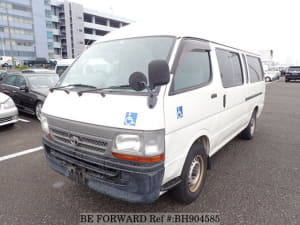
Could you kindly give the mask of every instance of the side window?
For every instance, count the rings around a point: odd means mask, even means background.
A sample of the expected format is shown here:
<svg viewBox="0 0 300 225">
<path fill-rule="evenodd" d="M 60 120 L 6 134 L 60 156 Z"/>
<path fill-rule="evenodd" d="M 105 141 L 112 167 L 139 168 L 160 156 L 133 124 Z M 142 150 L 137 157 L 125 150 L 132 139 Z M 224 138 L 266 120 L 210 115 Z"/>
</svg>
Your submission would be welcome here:
<svg viewBox="0 0 300 225">
<path fill-rule="evenodd" d="M 15 86 L 15 84 L 16 76 L 14 75 L 10 76 L 5 77 L 3 83 L 9 85 Z"/>
<path fill-rule="evenodd" d="M 23 76 L 16 76 L 15 86 L 20 87 L 26 85 L 26 82 Z"/>
<path fill-rule="evenodd" d="M 240 58 L 238 53 L 233 52 L 225 50 L 217 49 L 216 48 L 216 53 L 218 61 L 220 71 L 223 85 L 224 88 L 226 88 L 238 86 L 243 84 L 243 77 Z"/>
<path fill-rule="evenodd" d="M 249 77 L 247 65 L 246 58 L 244 54 L 242 56 L 243 61 L 242 59 L 243 63 L 243 64 L 245 76 L 246 83 L 248 83 L 249 79 Z"/>
<path fill-rule="evenodd" d="M 260 59 L 256 57 L 250 56 L 247 55 L 247 61 L 249 70 L 250 78 L 250 82 L 252 83 L 260 81 L 264 80 L 263 79 L 263 71 L 262 66 L 260 62 Z"/>
<path fill-rule="evenodd" d="M 178 62 L 178 65 L 175 72 L 174 87 L 174 91 L 177 91 L 183 89 L 195 87 L 205 83 L 209 82 L 211 75 L 210 61 L 210 57 L 209 52 L 204 50 L 198 49 L 192 49 L 187 51 L 183 51 Z"/>
</svg>

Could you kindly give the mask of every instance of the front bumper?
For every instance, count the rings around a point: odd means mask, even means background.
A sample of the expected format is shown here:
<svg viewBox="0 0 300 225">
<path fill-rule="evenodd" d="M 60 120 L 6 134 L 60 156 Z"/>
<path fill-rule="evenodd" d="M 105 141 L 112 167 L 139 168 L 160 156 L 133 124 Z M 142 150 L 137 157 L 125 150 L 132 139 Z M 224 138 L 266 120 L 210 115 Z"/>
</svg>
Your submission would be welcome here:
<svg viewBox="0 0 300 225">
<path fill-rule="evenodd" d="M 84 184 L 97 191 L 115 198 L 137 203 L 149 203 L 154 201 L 159 198 L 164 172 L 164 163 L 143 163 L 131 162 L 124 160 L 113 158 L 95 156 L 90 153 L 82 152 L 66 146 L 62 146 L 48 137 L 44 137 L 43 142 L 46 158 L 50 167 L 59 173 L 70 178 L 71 179 Z"/>
<path fill-rule="evenodd" d="M 285 78 L 287 80 L 300 80 L 300 75 L 286 75 Z"/>
<path fill-rule="evenodd" d="M 0 126 L 3 126 L 15 123 L 18 121 L 18 111 L 16 107 L 13 108 L 4 110 L 0 110 Z"/>
</svg>

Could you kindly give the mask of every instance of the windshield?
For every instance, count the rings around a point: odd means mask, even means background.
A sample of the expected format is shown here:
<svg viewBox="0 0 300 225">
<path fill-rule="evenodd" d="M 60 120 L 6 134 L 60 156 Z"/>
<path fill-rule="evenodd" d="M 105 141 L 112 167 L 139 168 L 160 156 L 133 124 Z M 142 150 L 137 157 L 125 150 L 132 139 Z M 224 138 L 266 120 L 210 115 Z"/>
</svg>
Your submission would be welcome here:
<svg viewBox="0 0 300 225">
<path fill-rule="evenodd" d="M 56 75 L 46 75 L 48 76 L 42 75 L 36 75 L 26 77 L 28 78 L 29 85 L 33 88 L 49 88 L 54 87 L 58 80 L 58 75 L 54 74 Z"/>
<path fill-rule="evenodd" d="M 129 76 L 136 71 L 144 73 L 147 77 L 148 64 L 153 60 L 167 60 L 175 39 L 174 37 L 160 37 L 149 37 L 135 38 L 98 43 L 94 45 L 84 52 L 80 58 L 76 61 L 58 83 L 58 86 L 66 86 L 72 84 L 81 84 L 94 86 L 97 88 L 104 88 L 112 86 L 127 85 L 129 81 Z M 123 91 L 134 91 L 129 87 L 121 90 Z"/>
<path fill-rule="evenodd" d="M 295 71 L 300 72 L 300 67 L 291 67 L 287 70 L 290 72 Z"/>
</svg>

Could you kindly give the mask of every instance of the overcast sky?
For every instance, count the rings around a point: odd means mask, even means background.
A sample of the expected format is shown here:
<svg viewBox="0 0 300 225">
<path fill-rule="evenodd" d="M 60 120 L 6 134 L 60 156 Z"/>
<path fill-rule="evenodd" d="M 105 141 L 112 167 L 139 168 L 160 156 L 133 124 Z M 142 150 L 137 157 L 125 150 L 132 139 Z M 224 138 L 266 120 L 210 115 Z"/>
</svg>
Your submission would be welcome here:
<svg viewBox="0 0 300 225">
<path fill-rule="evenodd" d="M 84 5 L 85 8 L 89 8 L 123 17 L 137 21 L 166 20 L 188 25 L 192 24 L 200 29 L 203 25 L 210 27 L 211 31 L 221 36 L 230 36 L 233 41 L 244 43 L 248 47 L 254 50 L 264 50 L 273 49 L 275 60 L 285 63 L 292 64 L 290 63 L 300 64 L 300 0 L 214 0 L 148 0 L 70 0 Z"/>
</svg>

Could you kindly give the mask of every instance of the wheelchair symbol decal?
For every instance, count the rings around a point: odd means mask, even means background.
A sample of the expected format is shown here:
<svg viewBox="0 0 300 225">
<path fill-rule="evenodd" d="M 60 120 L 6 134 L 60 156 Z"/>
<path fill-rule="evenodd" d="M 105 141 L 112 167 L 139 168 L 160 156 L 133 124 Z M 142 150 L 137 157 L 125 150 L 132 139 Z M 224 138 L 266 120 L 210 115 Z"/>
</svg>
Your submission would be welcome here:
<svg viewBox="0 0 300 225">
<path fill-rule="evenodd" d="M 125 116 L 124 125 L 127 126 L 135 126 L 136 124 L 138 113 L 128 112 L 127 112 Z"/>
<path fill-rule="evenodd" d="M 183 118 L 183 108 L 184 107 L 181 106 L 177 107 L 177 119 Z"/>
</svg>

